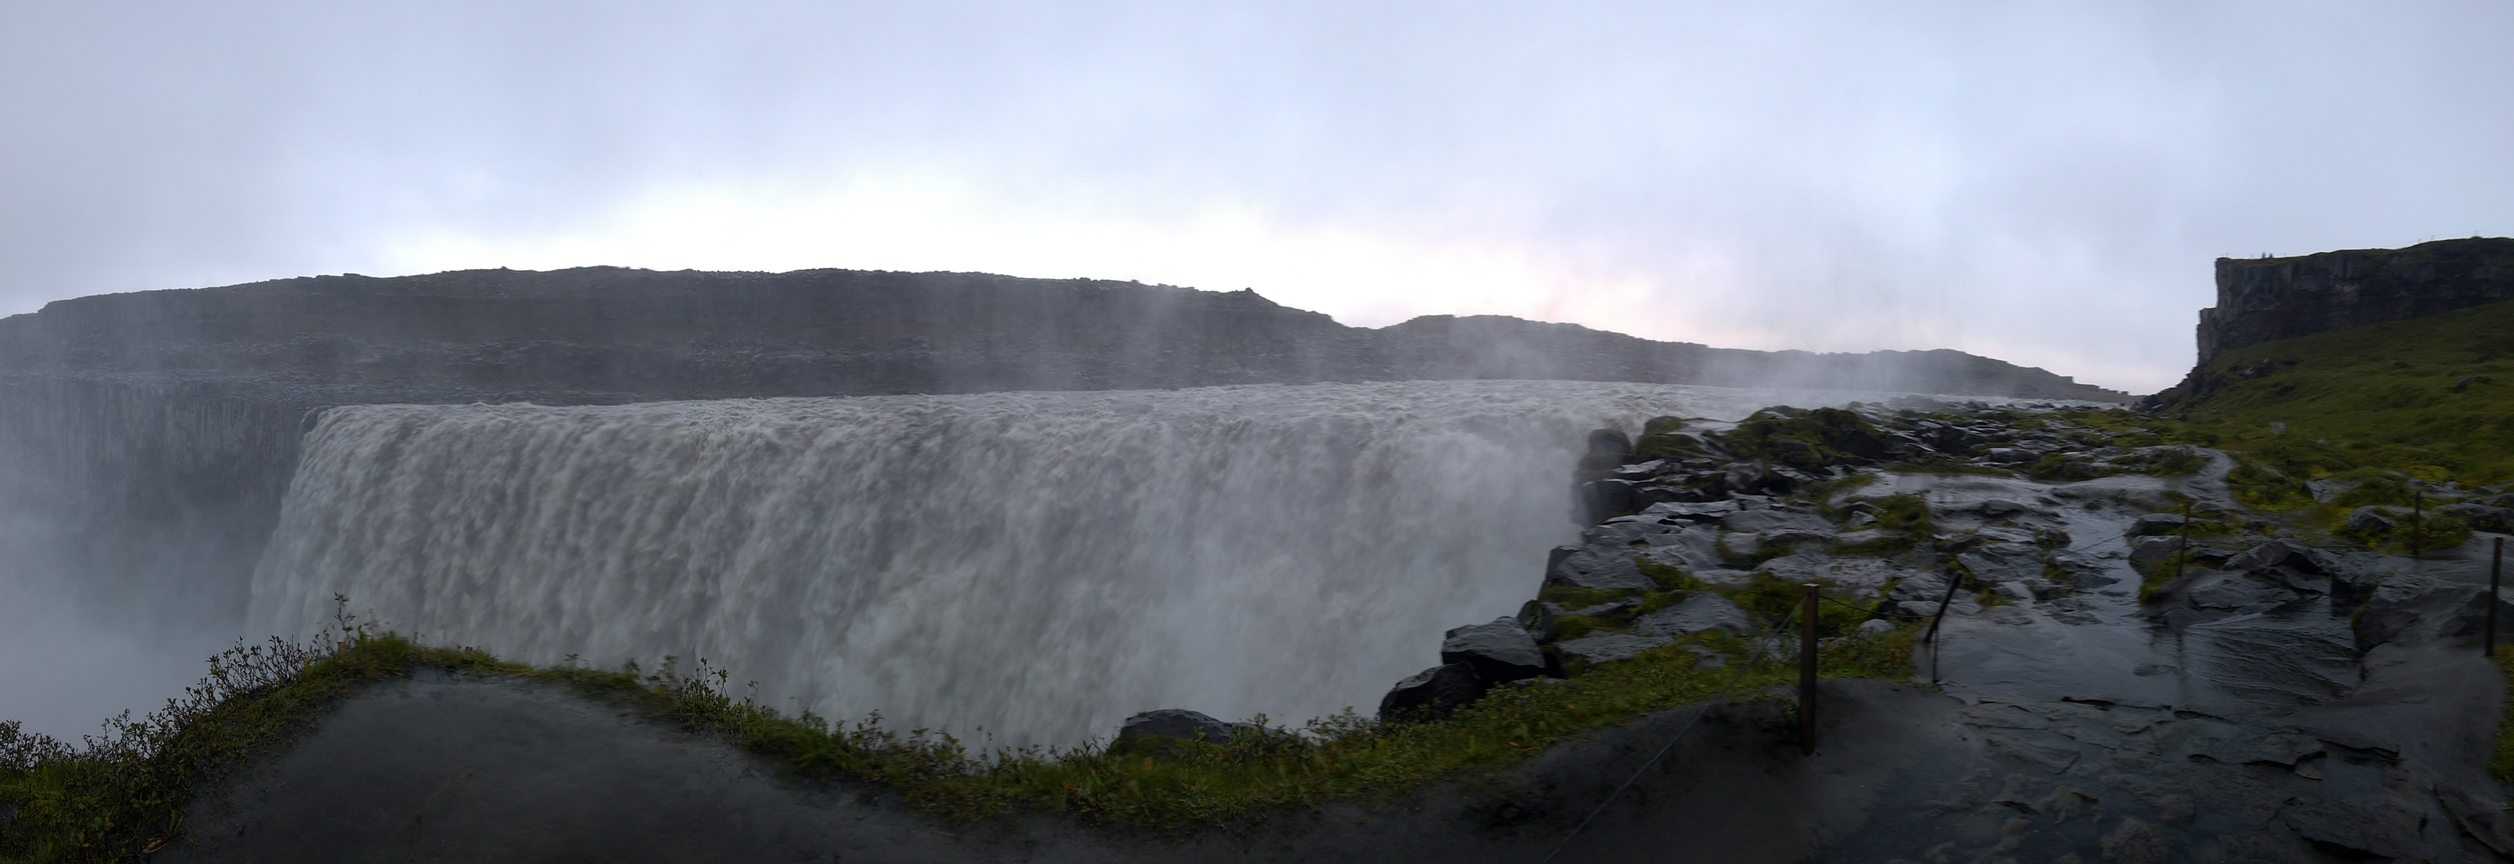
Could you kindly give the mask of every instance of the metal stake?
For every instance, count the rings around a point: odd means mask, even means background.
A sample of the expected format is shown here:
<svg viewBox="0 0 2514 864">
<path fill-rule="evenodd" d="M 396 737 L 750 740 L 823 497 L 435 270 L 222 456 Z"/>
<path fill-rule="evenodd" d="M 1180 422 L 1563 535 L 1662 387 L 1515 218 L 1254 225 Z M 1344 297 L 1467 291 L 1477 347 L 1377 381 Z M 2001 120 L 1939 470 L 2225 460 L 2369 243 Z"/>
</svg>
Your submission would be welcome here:
<svg viewBox="0 0 2514 864">
<path fill-rule="evenodd" d="M 2172 579 L 2177 582 L 2183 576 L 2192 512 L 2192 503 L 2187 500 L 2183 503 L 2182 514 L 2184 520 L 2180 526 Z"/>
<path fill-rule="evenodd" d="M 1819 588 L 1817 583 L 1806 583 L 1802 612 L 1802 633 L 1800 681 L 1800 711 L 1803 753 L 1812 754 L 1815 746 L 1815 727 L 1817 664 L 1817 627 Z"/>
<path fill-rule="evenodd" d="M 2503 566 L 2505 539 L 2499 536 L 2493 542 L 2493 555 L 2490 573 L 2490 593 L 2486 606 L 2486 632 L 2484 646 L 2486 656 L 2493 657 L 2495 653 L 2499 596 Z"/>
<path fill-rule="evenodd" d="M 2409 545 L 2412 558 L 2422 557 L 2423 535 L 2423 489 L 2413 490 L 2413 519 Z"/>
</svg>

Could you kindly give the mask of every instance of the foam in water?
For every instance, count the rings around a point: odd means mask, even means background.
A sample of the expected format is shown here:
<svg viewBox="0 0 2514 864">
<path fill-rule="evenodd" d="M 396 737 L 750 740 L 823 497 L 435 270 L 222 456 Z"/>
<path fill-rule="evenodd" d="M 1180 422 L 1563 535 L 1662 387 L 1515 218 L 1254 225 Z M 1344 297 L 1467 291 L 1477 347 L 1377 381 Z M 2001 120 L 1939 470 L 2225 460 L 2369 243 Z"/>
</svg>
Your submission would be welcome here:
<svg viewBox="0 0 2514 864">
<path fill-rule="evenodd" d="M 1556 382 L 1417 382 L 1149 391 L 722 401 L 596 407 L 368 406 L 330 410 L 309 434 L 274 537 L 254 578 L 249 632 L 305 632 L 329 617 L 335 593 L 395 628 L 536 663 L 703 656 L 752 681 L 764 702 L 845 718 L 880 709 L 889 719 L 1012 743 L 1069 743 L 1109 734 L 1127 713 L 1175 705 L 1235 719 L 1261 713 L 1292 722 L 1352 705 L 1368 712 L 1391 682 L 1434 662 L 1442 630 L 1510 613 L 1537 588 L 1547 548 L 1572 538 L 1568 476 L 1587 429 L 1666 414 L 1733 418 L 1777 399 L 1767 392 L 1698 387 Z"/>
</svg>

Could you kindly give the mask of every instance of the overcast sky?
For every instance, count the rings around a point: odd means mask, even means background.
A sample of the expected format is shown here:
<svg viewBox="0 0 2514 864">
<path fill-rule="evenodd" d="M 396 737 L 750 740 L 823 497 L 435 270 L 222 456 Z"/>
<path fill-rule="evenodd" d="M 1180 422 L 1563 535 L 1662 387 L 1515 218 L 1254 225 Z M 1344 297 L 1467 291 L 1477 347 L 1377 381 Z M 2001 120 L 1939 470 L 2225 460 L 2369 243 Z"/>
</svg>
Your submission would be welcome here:
<svg viewBox="0 0 2514 864">
<path fill-rule="evenodd" d="M 2171 384 L 2191 362 L 2194 310 L 2211 302 L 2210 259 L 2514 232 L 2514 2 L 1839 4 L 1775 13 L 1757 4 L 1280 4 L 1222 13 L 1200 3 L 957 5 L 727 4 L 48 4 L 0 3 L 0 314 L 90 293 L 222 284 L 301 274 L 591 265 L 763 270 L 836 267 L 1085 276 L 1240 289 L 1373 327 L 1428 313 L 1500 313 L 1725 346 L 1830 350 L 1957 347 L 2140 392 Z"/>
</svg>

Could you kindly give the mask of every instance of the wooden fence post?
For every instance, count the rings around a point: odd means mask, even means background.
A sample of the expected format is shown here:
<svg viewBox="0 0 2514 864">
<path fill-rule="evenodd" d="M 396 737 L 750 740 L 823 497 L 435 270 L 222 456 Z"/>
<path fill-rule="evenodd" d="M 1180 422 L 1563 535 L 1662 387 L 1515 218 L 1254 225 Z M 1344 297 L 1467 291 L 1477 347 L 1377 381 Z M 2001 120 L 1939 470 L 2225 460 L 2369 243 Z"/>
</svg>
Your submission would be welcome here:
<svg viewBox="0 0 2514 864">
<path fill-rule="evenodd" d="M 1819 597 L 1819 586 L 1815 583 L 1806 583 L 1802 610 L 1800 682 L 1800 712 L 1803 753 L 1811 754 L 1815 746 L 1815 727 L 1817 668 L 1817 625 Z"/>
<path fill-rule="evenodd" d="M 2483 643 L 2486 656 L 2494 658 L 2499 598 L 2502 576 L 2505 540 L 2502 536 L 2494 540 L 2492 562 L 2490 570 L 2490 591 L 2486 606 L 2486 635 Z"/>
</svg>

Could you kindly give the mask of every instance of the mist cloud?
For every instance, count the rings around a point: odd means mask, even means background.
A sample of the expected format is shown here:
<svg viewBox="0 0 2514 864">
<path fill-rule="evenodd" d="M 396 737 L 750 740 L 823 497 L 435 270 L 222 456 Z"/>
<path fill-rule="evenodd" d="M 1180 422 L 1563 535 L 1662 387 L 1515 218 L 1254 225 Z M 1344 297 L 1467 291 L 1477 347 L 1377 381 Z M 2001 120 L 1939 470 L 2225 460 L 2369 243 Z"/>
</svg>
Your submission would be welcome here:
<svg viewBox="0 0 2514 864">
<path fill-rule="evenodd" d="M 2190 362 L 2192 310 L 2210 302 L 2209 259 L 2514 232 L 2514 115 L 2499 104 L 2514 75 L 2514 6 L 2480 0 L 2383 8 L 2352 4 L 1817 5 L 1786 14 L 1666 4 L 1582 5 L 1577 14 L 1442 4 L 1217 11 L 1177 4 L 794 6 L 621 12 L 614 4 L 444 4 L 394 11 L 291 4 L 115 11 L 92 5 L 15 8 L 0 35 L 0 196 L 0 313 L 87 293 L 205 285 L 320 272 L 406 273 L 479 266 L 960 269 L 1243 287 L 1368 326 L 1433 312 L 1498 312 L 1736 347 L 1828 349 L 1959 347 L 2140 391 L 2168 384 Z"/>
</svg>

